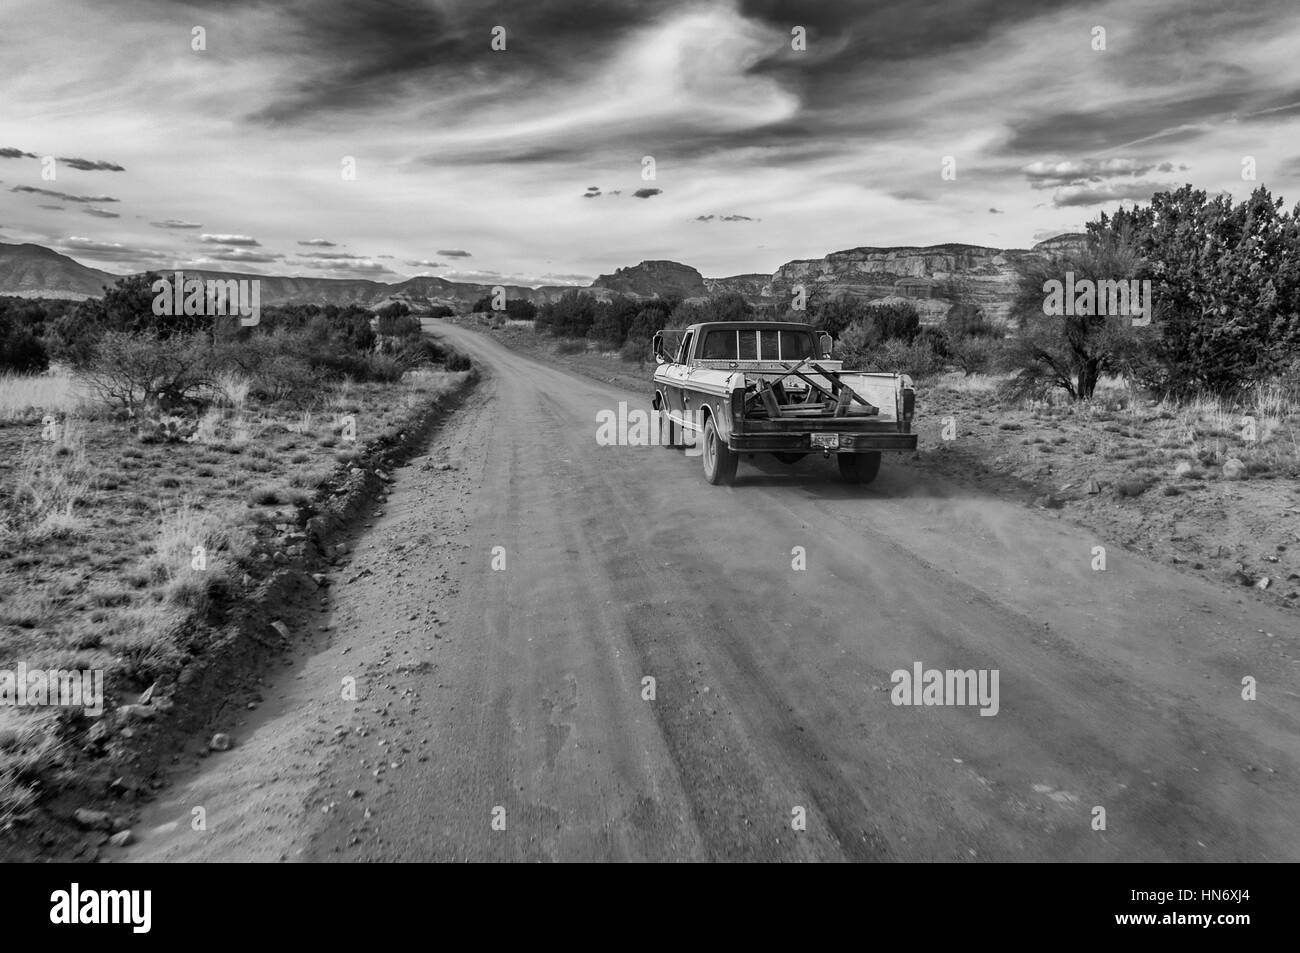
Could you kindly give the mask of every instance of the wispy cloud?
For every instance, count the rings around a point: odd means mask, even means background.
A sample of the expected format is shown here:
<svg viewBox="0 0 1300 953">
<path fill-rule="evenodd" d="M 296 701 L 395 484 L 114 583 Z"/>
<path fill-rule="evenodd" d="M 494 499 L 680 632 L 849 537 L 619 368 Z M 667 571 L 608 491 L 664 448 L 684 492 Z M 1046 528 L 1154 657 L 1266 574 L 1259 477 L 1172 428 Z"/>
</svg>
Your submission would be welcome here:
<svg viewBox="0 0 1300 953">
<path fill-rule="evenodd" d="M 30 186 L 16 186 L 10 189 L 10 192 L 35 194 L 59 199 L 65 201 L 79 203 L 117 203 L 119 199 L 109 196 L 89 196 L 75 195 L 63 192 Z"/>
</svg>

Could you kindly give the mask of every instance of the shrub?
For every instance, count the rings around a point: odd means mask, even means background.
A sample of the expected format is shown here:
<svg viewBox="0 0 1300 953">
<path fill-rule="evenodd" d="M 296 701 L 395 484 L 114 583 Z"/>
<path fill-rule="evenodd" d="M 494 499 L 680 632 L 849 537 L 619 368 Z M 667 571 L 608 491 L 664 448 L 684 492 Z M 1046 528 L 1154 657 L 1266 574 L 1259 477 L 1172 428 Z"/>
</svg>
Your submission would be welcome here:
<svg viewBox="0 0 1300 953">
<path fill-rule="evenodd" d="M 1155 193 L 1150 205 L 1102 216 L 1087 227 L 1094 240 L 1129 238 L 1146 267 L 1131 277 L 1151 279 L 1155 314 L 1145 347 L 1129 361 L 1128 371 L 1142 383 L 1168 395 L 1187 396 L 1202 390 L 1225 395 L 1283 370 L 1300 352 L 1300 207 L 1288 214 L 1263 186 L 1236 206 L 1226 193 L 1212 197 L 1187 185 L 1176 191 Z"/>
<path fill-rule="evenodd" d="M 252 388 L 252 379 L 237 371 L 229 369 L 223 369 L 216 372 L 214 376 L 214 386 L 218 396 L 222 402 L 236 409 L 242 409 Z M 214 354 L 214 364 L 217 359 Z"/>
<path fill-rule="evenodd" d="M 1006 345 L 1005 360 L 1016 376 L 1008 382 L 1003 393 L 1009 398 L 1039 397 L 1054 389 L 1064 390 L 1073 400 L 1091 399 L 1102 374 L 1120 372 L 1140 342 L 1128 315 L 1076 314 L 1051 315 L 1044 313 L 1045 289 L 1050 282 L 1064 283 L 1067 272 L 1073 272 L 1076 281 L 1126 280 L 1138 273 L 1141 263 L 1131 242 L 1122 234 L 1095 236 L 1082 248 L 1048 258 L 1029 258 L 1019 265 L 1019 284 L 1013 312 L 1018 328 Z"/>
<path fill-rule="evenodd" d="M 356 378 L 361 380 L 384 383 L 394 383 L 401 379 L 406 369 L 402 362 L 395 356 L 383 354 L 372 354 L 365 357 L 364 362 L 365 370 L 363 376 Z"/>
<path fill-rule="evenodd" d="M 418 337 L 422 334 L 421 324 L 419 318 L 406 314 L 387 314 L 381 310 L 377 323 L 377 332 L 380 336 L 401 337 Z"/>
<path fill-rule="evenodd" d="M 166 410 L 184 404 L 200 405 L 199 392 L 213 385 L 212 372 L 213 351 L 204 334 L 174 335 L 164 338 L 152 331 L 135 334 L 111 330 L 100 337 L 90 363 L 77 371 L 76 376 L 86 385 L 89 392 L 110 408 L 122 408 L 134 415 L 138 409 L 155 405 Z"/>
<path fill-rule="evenodd" d="M 525 299 L 505 299 L 503 308 L 499 309 L 494 307 L 495 299 L 494 295 L 484 295 L 473 303 L 470 309 L 472 313 L 490 312 L 503 315 L 508 320 L 534 320 L 540 310 L 536 305 Z M 448 314 L 454 313 L 450 309 L 446 309 Z"/>
<path fill-rule="evenodd" d="M 920 316 L 915 306 L 910 301 L 892 304 L 869 305 L 866 310 L 866 320 L 874 328 L 879 340 L 883 342 L 901 340 L 911 343 L 920 332 Z"/>
<path fill-rule="evenodd" d="M 1003 336 L 1002 330 L 985 316 L 981 308 L 967 302 L 960 302 L 953 305 L 945 315 L 943 323 L 944 332 L 949 340 L 957 340 L 965 338 L 999 338 Z"/>
<path fill-rule="evenodd" d="M 25 374 L 43 373 L 49 366 L 49 357 L 42 341 L 29 328 L 19 327 L 0 317 L 0 372 L 9 371 Z"/>
<path fill-rule="evenodd" d="M 866 306 L 850 297 L 845 296 L 822 301 L 809 308 L 806 316 L 793 313 L 789 316 L 789 320 L 807 320 L 811 325 L 836 337 L 842 335 L 853 323 L 866 317 Z"/>
<path fill-rule="evenodd" d="M 195 440 L 198 429 L 199 419 L 168 415 L 157 415 L 149 414 L 141 419 L 137 427 L 137 435 L 142 443 L 166 443 L 191 442 Z"/>
<path fill-rule="evenodd" d="M 452 347 L 445 347 L 444 366 L 446 370 L 454 372 L 469 371 L 472 365 L 470 358 L 466 355 Z"/>
<path fill-rule="evenodd" d="M 319 378 L 307 361 L 287 353 L 270 355 L 266 361 L 260 362 L 253 376 L 253 392 L 262 399 L 278 400 L 285 399 L 301 399 L 314 395 L 320 384 Z"/>
<path fill-rule="evenodd" d="M 919 338 L 911 342 L 901 339 L 891 339 L 872 351 L 867 357 L 864 368 L 871 371 L 904 373 L 916 378 L 928 376 L 942 371 L 944 367 L 943 362 L 928 339 Z"/>
<path fill-rule="evenodd" d="M 869 353 L 876 344 L 872 329 L 863 321 L 857 321 L 845 328 L 834 344 L 834 355 L 843 362 L 845 367 L 855 369 L 864 367 Z"/>
<path fill-rule="evenodd" d="M 286 498 L 282 490 L 278 487 L 266 485 L 255 487 L 249 494 L 249 505 L 254 506 L 268 506 L 281 504 Z"/>
<path fill-rule="evenodd" d="M 619 348 L 627 337 L 630 328 L 638 313 L 642 310 L 640 304 L 636 300 L 620 295 L 607 302 L 602 302 L 597 305 L 594 321 L 589 334 L 590 338 L 607 348 Z"/>
<path fill-rule="evenodd" d="M 176 335 L 187 338 L 200 331 L 211 333 L 213 325 L 212 317 L 197 315 L 154 315 L 153 304 L 156 294 L 151 287 L 160 276 L 154 273 L 124 277 L 105 289 L 104 297 L 82 301 L 51 325 L 50 341 L 52 356 L 75 367 L 84 366 L 94 360 L 97 342 L 107 333 L 152 334 L 162 341 Z"/>
<path fill-rule="evenodd" d="M 591 329 L 595 319 L 596 307 L 595 299 L 574 289 L 563 293 L 559 299 L 548 303 L 537 313 L 535 324 L 538 331 L 546 331 L 557 337 L 581 337 L 586 335 Z"/>
<path fill-rule="evenodd" d="M 706 301 L 704 308 L 708 316 L 705 320 L 718 321 L 742 321 L 750 319 L 753 315 L 753 309 L 744 296 L 736 292 L 728 292 L 721 295 L 711 297 Z"/>
<path fill-rule="evenodd" d="M 946 356 L 960 367 L 966 376 L 986 372 L 997 364 L 1002 353 L 1001 342 L 994 338 L 977 336 L 946 340 Z"/>
<path fill-rule="evenodd" d="M 587 347 L 585 341 L 579 338 L 564 338 L 559 341 L 556 346 L 556 350 L 558 354 L 568 355 L 580 353 L 585 353 Z"/>
</svg>

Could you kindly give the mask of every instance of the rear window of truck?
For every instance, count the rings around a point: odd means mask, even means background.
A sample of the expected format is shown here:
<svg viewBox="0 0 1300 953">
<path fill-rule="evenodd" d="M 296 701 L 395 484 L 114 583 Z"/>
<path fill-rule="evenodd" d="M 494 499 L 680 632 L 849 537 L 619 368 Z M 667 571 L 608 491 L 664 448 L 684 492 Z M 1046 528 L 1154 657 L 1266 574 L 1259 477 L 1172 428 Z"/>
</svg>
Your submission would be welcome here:
<svg viewBox="0 0 1300 953">
<path fill-rule="evenodd" d="M 806 332 L 783 330 L 761 330 L 747 329 L 734 331 L 717 330 L 711 331 L 705 336 L 700 358 L 704 360 L 745 361 L 761 360 L 766 361 L 796 361 L 815 356 L 812 336 Z"/>
</svg>

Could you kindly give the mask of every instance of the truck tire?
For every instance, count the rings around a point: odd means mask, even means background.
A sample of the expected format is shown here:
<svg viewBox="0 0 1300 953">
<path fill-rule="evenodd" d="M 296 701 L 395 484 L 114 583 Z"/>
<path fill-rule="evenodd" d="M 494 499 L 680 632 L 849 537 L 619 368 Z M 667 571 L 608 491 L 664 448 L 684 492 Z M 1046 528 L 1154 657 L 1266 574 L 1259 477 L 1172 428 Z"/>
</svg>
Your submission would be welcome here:
<svg viewBox="0 0 1300 953">
<path fill-rule="evenodd" d="M 709 416 L 705 422 L 704 443 L 702 457 L 706 481 L 712 485 L 733 485 L 739 459 L 739 455 L 731 450 L 720 437 L 714 424 L 713 417 Z"/>
<path fill-rule="evenodd" d="M 881 451 L 861 453 L 842 453 L 837 455 L 837 461 L 841 477 L 846 482 L 852 484 L 867 484 L 872 482 L 878 474 L 881 462 Z"/>
</svg>

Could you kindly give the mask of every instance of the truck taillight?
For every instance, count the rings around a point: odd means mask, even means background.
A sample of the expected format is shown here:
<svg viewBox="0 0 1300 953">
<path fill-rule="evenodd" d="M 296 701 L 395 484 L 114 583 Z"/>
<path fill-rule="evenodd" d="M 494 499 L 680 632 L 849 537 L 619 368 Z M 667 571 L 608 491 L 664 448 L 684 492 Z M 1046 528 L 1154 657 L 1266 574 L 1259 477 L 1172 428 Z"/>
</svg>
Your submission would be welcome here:
<svg viewBox="0 0 1300 953">
<path fill-rule="evenodd" d="M 903 422 L 905 431 L 910 431 L 914 412 L 914 403 L 915 397 L 913 388 L 904 388 L 903 395 Z"/>
</svg>

